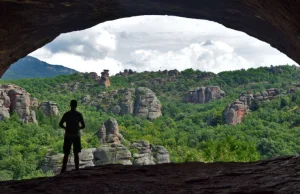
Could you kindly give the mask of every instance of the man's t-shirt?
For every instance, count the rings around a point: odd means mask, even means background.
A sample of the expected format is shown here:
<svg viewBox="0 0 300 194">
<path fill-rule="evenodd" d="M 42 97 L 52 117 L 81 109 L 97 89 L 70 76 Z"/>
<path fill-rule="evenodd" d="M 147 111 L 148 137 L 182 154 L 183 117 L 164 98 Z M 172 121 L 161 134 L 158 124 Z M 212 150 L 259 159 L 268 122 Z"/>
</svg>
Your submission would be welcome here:
<svg viewBox="0 0 300 194">
<path fill-rule="evenodd" d="M 71 111 L 73 110 L 66 112 L 63 116 L 61 120 L 62 123 L 66 122 L 66 125 L 65 136 L 73 137 L 76 136 L 80 136 L 80 127 L 79 123 L 81 123 L 83 122 L 83 118 L 81 113 L 76 111 Z"/>
</svg>

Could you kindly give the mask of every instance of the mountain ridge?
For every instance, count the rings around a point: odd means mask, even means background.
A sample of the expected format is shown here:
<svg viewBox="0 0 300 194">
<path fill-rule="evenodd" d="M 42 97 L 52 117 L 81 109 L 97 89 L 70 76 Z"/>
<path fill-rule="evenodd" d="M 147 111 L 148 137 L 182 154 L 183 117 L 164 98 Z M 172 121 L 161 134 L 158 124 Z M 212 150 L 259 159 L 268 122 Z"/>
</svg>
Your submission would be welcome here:
<svg viewBox="0 0 300 194">
<path fill-rule="evenodd" d="M 13 64 L 10 67 L 5 73 L 2 77 L 1 79 L 8 80 L 16 79 L 33 78 L 41 78 L 52 77 L 62 75 L 72 74 L 77 72 L 76 70 L 62 66 L 63 65 L 57 65 L 49 64 L 34 57 L 30 56 L 26 56 Z"/>
</svg>

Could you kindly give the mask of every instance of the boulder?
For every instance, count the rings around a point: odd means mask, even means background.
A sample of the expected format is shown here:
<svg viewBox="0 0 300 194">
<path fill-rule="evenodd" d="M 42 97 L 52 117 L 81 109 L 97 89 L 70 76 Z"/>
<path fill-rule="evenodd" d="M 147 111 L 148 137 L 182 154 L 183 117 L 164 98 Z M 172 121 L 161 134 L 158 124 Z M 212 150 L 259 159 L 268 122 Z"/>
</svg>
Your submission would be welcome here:
<svg viewBox="0 0 300 194">
<path fill-rule="evenodd" d="M 169 153 L 166 149 L 166 148 L 162 146 L 156 145 L 157 146 L 153 146 L 152 151 L 154 157 L 156 162 L 156 164 L 170 163 L 170 157 Z"/>
<path fill-rule="evenodd" d="M 205 103 L 223 98 L 224 96 L 225 98 L 225 92 L 218 87 L 219 86 L 213 86 L 211 87 L 201 87 L 197 88 L 194 90 L 190 91 L 185 95 L 184 100 L 185 102 L 194 103 L 204 104 Z"/>
<path fill-rule="evenodd" d="M 151 153 L 146 153 L 142 154 L 134 154 L 133 157 L 134 158 L 133 165 L 155 165 L 155 163 L 153 159 L 153 157 Z"/>
<path fill-rule="evenodd" d="M 96 72 L 91 72 L 88 74 L 88 78 L 91 79 L 96 80 L 94 81 L 99 81 L 100 79 L 100 78 Z"/>
<path fill-rule="evenodd" d="M 135 165 L 151 165 L 155 164 L 153 156 L 151 152 L 151 147 L 149 142 L 141 140 L 142 141 L 137 141 L 135 142 L 131 145 L 131 149 L 137 149 L 139 153 L 134 154 L 133 157 L 134 158 L 133 163 Z"/>
<path fill-rule="evenodd" d="M 226 124 L 237 125 L 235 124 L 241 123 L 244 116 L 246 114 L 249 112 L 249 107 L 243 102 L 237 100 L 233 103 L 227 106 L 227 107 L 224 112 L 224 116 Z"/>
<path fill-rule="evenodd" d="M 101 85 L 106 86 L 104 87 L 109 87 L 111 84 L 109 78 L 109 70 L 103 70 L 105 71 L 101 72 L 101 76 L 100 81 Z"/>
<path fill-rule="evenodd" d="M 90 95 L 87 95 L 83 96 L 83 97 L 81 101 L 83 102 L 81 103 L 87 103 L 91 100 L 91 96 Z"/>
<path fill-rule="evenodd" d="M 172 70 L 171 70 L 167 72 L 167 75 L 170 76 L 179 76 L 181 73 L 176 69 Z"/>
<path fill-rule="evenodd" d="M 10 116 L 9 109 L 2 105 L 0 105 L 0 121 L 6 119 L 6 118 L 10 118 Z"/>
<path fill-rule="evenodd" d="M 75 82 L 71 87 L 71 92 L 76 92 L 78 90 L 80 83 L 79 82 Z"/>
<path fill-rule="evenodd" d="M 122 90 L 119 91 L 122 96 L 122 98 L 119 104 L 121 109 L 119 113 L 122 115 L 127 114 L 133 114 L 134 110 L 134 89 L 130 88 Z"/>
<path fill-rule="evenodd" d="M 249 92 L 240 94 L 240 96 L 238 100 L 227 106 L 227 107 L 224 111 L 224 116 L 226 124 L 237 125 L 235 124 L 241 123 L 244 116 L 251 110 L 255 109 L 255 106 L 259 103 L 266 101 L 272 100 L 272 99 L 280 94 L 279 90 L 275 88 L 272 88 L 265 91 L 262 91 L 253 95 L 250 90 Z"/>
<path fill-rule="evenodd" d="M 157 98 L 154 92 L 148 88 L 141 87 L 136 89 L 132 88 L 128 88 L 99 93 L 96 97 L 92 97 L 88 100 L 83 100 L 83 103 L 98 108 L 96 109 L 101 109 L 106 112 L 111 112 L 115 114 L 122 115 L 129 114 L 138 116 L 153 120 L 161 116 L 162 116 L 161 109 L 161 103 Z"/>
<path fill-rule="evenodd" d="M 133 163 L 130 161 L 131 155 L 131 153 L 124 145 L 120 144 L 104 144 L 95 150 L 94 155 L 94 165 L 116 164 L 130 165 Z"/>
<path fill-rule="evenodd" d="M 117 115 L 121 113 L 121 107 L 118 105 L 114 105 L 116 106 L 112 107 L 111 111 L 115 114 Z"/>
<path fill-rule="evenodd" d="M 136 98 L 135 99 L 134 114 L 140 117 L 146 118 L 152 120 L 162 116 L 161 109 L 161 104 L 159 100 L 157 98 L 154 92 L 148 88 L 142 87 L 140 87 L 136 89 L 135 94 Z"/>
<path fill-rule="evenodd" d="M 30 107 L 35 108 L 37 108 L 39 105 L 38 99 L 36 98 L 31 98 L 30 101 Z"/>
<path fill-rule="evenodd" d="M 30 94 L 25 91 L 26 90 L 19 88 L 21 87 L 17 87 L 14 89 L 12 89 L 7 92 L 9 93 L 7 93 L 10 99 L 10 112 L 16 112 L 20 118 L 24 123 L 37 123 L 36 116 L 35 112 L 34 111 L 30 109 L 31 105 Z"/>
<path fill-rule="evenodd" d="M 63 157 L 64 157 L 64 154 L 59 153 L 57 154 L 52 155 L 50 154 L 46 155 L 46 156 L 42 165 L 41 168 L 44 172 L 50 171 L 54 173 L 55 174 L 59 174 L 61 170 Z M 83 149 L 79 155 L 79 168 L 82 168 L 95 166 L 94 163 L 94 153 L 96 149 L 97 148 L 91 148 L 87 149 Z M 75 169 L 74 156 L 75 155 L 71 154 L 71 158 L 70 156 L 67 165 L 67 170 L 70 170 Z"/>
<path fill-rule="evenodd" d="M 4 90 L 0 90 L 0 120 L 4 120 L 5 118 L 9 118 L 10 116 L 9 110 L 10 104 L 10 99 L 7 95 Z"/>
<path fill-rule="evenodd" d="M 47 116 L 55 116 L 59 115 L 59 113 L 58 108 L 56 103 L 48 101 L 49 102 L 42 102 L 39 106 L 39 110 L 40 110 Z"/>
<path fill-rule="evenodd" d="M 103 144 L 108 143 L 119 144 L 124 140 L 123 136 L 119 133 L 119 127 L 117 122 L 114 118 L 110 118 L 103 123 L 95 134 L 98 138 L 101 143 Z"/>
<path fill-rule="evenodd" d="M 45 172 L 51 171 L 52 172 L 55 174 L 59 174 L 62 166 L 62 162 L 64 155 L 65 154 L 58 153 L 60 154 L 50 155 L 52 154 L 47 154 L 45 158 L 41 167 L 41 169 Z"/>
</svg>

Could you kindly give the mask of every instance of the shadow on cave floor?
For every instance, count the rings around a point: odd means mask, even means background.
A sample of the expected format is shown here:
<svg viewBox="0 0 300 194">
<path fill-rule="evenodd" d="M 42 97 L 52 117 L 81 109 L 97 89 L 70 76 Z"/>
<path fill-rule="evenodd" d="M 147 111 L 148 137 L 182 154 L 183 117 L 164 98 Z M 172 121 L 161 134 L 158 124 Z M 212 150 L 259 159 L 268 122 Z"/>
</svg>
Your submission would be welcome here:
<svg viewBox="0 0 300 194">
<path fill-rule="evenodd" d="M 29 180 L 0 182 L 0 193 L 92 193 L 116 193 L 120 194 L 131 193 L 156 193 L 199 193 L 203 194 L 212 193 L 250 194 L 264 193 L 273 194 L 278 193 L 283 194 L 296 193 L 300 193 L 300 157 L 287 156 L 251 163 L 212 163 L 208 164 L 200 163 L 164 164 L 153 166 L 132 166 L 112 165 L 92 167 L 86 168 L 79 171 L 71 171 L 64 174 L 49 178 L 41 178 Z"/>
</svg>

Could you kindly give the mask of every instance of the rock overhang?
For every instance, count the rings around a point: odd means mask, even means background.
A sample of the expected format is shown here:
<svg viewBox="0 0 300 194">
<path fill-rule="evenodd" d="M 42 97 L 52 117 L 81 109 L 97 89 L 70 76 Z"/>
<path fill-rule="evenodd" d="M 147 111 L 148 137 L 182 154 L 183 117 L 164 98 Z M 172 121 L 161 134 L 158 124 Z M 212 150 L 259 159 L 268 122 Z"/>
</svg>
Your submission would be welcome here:
<svg viewBox="0 0 300 194">
<path fill-rule="evenodd" d="M 289 1 L 275 0 L 271 1 L 249 0 L 212 0 L 208 1 L 190 0 L 112 0 L 91 0 L 87 1 L 77 0 L 47 0 L 43 1 L 33 0 L 0 0 L 0 76 L 4 73 L 12 63 L 50 42 L 62 33 L 85 29 L 106 21 L 127 17 L 143 15 L 172 15 L 190 18 L 211 20 L 233 29 L 241 31 L 268 43 L 282 52 L 286 54 L 295 61 L 300 63 L 300 57 L 298 53 L 300 50 L 300 15 L 297 14 L 300 8 L 300 1 Z"/>
</svg>

